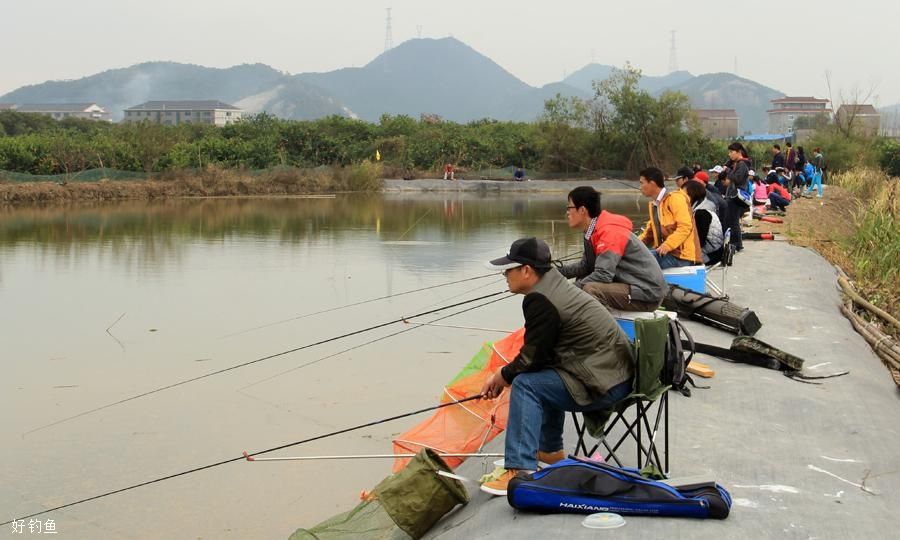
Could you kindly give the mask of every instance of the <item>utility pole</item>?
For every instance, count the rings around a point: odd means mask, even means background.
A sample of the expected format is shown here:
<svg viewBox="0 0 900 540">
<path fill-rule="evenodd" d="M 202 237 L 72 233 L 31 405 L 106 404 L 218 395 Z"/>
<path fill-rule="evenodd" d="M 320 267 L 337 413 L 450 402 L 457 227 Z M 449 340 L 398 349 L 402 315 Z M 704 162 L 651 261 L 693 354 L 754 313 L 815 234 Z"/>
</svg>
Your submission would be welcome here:
<svg viewBox="0 0 900 540">
<path fill-rule="evenodd" d="M 671 40 L 669 60 L 669 72 L 672 73 L 678 71 L 678 67 L 676 45 L 676 31 L 672 29 L 671 34 Z"/>
</svg>

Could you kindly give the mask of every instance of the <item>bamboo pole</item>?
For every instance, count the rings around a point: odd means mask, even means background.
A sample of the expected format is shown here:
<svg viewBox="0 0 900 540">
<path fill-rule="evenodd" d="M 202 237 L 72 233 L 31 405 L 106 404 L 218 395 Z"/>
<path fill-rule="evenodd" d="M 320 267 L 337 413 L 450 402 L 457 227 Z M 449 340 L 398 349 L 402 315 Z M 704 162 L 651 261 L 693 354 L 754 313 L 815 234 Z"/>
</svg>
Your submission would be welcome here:
<svg viewBox="0 0 900 540">
<path fill-rule="evenodd" d="M 872 304 L 860 296 L 845 277 L 841 276 L 837 279 L 839 284 L 845 293 L 849 296 L 858 304 L 879 317 L 900 329 L 900 321 L 883 310 Z"/>
</svg>

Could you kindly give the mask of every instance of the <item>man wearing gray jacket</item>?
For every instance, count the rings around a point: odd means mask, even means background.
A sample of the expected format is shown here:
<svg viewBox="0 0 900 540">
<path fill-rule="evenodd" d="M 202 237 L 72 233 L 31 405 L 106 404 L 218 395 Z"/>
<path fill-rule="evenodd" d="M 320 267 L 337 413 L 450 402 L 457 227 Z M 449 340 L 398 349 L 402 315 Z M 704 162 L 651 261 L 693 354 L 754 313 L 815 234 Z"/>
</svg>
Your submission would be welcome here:
<svg viewBox="0 0 900 540">
<path fill-rule="evenodd" d="M 524 342 L 519 354 L 484 384 L 481 393 L 486 400 L 498 397 L 507 386 L 511 386 L 504 458 L 506 471 L 498 478 L 484 483 L 481 489 L 495 495 L 505 495 L 508 483 L 519 471 L 535 471 L 538 461 L 553 463 L 565 457 L 562 435 L 566 411 L 588 412 L 609 410 L 630 393 L 632 386 L 634 354 L 628 338 L 607 310 L 590 296 L 570 283 L 550 263 L 550 250 L 546 243 L 532 237 L 515 240 L 505 257 L 490 261 L 489 267 L 503 271 L 511 292 L 524 295 L 522 306 L 525 322 Z"/>
<path fill-rule="evenodd" d="M 575 285 L 596 298 L 606 306 L 625 311 L 653 311 L 659 307 L 668 289 L 659 265 L 650 252 L 633 232 L 633 224 L 627 217 L 600 210 L 600 194 L 590 186 L 579 186 L 569 193 L 566 215 L 569 226 L 584 232 L 584 251 L 581 259 L 560 268 L 560 273 L 567 278 L 576 278 Z"/>
</svg>

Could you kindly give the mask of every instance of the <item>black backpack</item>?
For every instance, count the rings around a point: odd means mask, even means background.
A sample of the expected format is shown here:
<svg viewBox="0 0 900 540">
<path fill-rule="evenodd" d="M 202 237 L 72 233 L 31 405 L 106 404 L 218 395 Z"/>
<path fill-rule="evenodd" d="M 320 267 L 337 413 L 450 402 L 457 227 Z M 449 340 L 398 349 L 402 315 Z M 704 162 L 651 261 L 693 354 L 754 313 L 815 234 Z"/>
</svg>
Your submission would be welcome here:
<svg viewBox="0 0 900 540">
<path fill-rule="evenodd" d="M 682 323 L 675 319 L 670 318 L 665 363 L 662 373 L 662 383 L 679 392 L 686 397 L 690 397 L 692 391 L 685 385 L 689 383 L 696 388 L 697 386 L 686 370 L 695 352 L 696 348 L 692 337 Z"/>
</svg>

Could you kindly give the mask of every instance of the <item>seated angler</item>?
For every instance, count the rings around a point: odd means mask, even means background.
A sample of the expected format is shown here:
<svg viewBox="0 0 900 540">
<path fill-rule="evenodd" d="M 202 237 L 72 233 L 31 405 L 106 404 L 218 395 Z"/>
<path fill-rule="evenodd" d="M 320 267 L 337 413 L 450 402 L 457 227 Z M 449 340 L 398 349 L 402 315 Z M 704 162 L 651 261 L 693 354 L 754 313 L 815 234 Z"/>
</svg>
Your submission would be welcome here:
<svg viewBox="0 0 900 540">
<path fill-rule="evenodd" d="M 634 356 L 632 347 L 626 335 L 606 309 L 563 277 L 550 263 L 550 250 L 545 242 L 532 238 L 523 238 L 512 243 L 507 256 L 490 261 L 487 266 L 504 271 L 510 292 L 524 295 L 522 306 L 525 322 L 524 344 L 514 360 L 492 375 L 484 385 L 480 393 L 487 399 L 497 398 L 506 386 L 511 386 L 504 458 L 506 470 L 498 479 L 484 483 L 480 489 L 495 495 L 506 495 L 508 483 L 519 472 L 534 472 L 539 461 L 553 463 L 565 458 L 562 436 L 566 411 L 604 411 L 631 394 Z"/>
<path fill-rule="evenodd" d="M 687 194 L 681 190 L 669 191 L 664 186 L 664 175 L 658 168 L 650 167 L 640 171 L 640 189 L 643 195 L 652 199 L 648 204 L 650 217 L 639 239 L 649 247 L 662 269 L 702 264 L 702 253 Z"/>
<path fill-rule="evenodd" d="M 668 289 L 661 270 L 653 257 L 633 232 L 633 224 L 627 217 L 600 210 L 600 194 L 591 186 L 579 186 L 569 193 L 566 215 L 569 227 L 580 230 L 584 233 L 584 251 L 580 260 L 563 266 L 559 271 L 564 277 L 576 279 L 575 285 L 595 297 L 605 306 L 626 311 L 652 311 L 658 308 Z"/>
</svg>

